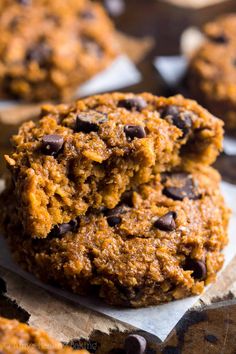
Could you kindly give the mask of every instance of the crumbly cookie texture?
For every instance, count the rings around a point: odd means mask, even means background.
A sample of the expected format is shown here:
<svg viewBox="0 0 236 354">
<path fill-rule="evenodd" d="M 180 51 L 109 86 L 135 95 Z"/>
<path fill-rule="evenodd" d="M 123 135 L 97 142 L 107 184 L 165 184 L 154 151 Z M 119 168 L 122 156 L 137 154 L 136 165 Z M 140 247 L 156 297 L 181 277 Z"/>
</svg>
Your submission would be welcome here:
<svg viewBox="0 0 236 354">
<path fill-rule="evenodd" d="M 114 208 L 120 201 L 124 192 L 149 181 L 158 173 L 169 170 L 176 166 L 190 165 L 191 162 L 209 164 L 213 162 L 221 149 L 222 139 L 222 122 L 210 114 L 195 102 L 179 96 L 169 98 L 157 97 L 146 93 L 138 95 L 114 93 L 96 96 L 81 100 L 72 105 L 48 106 L 44 107 L 41 119 L 37 122 L 28 122 L 22 125 L 17 136 L 13 137 L 14 152 L 5 158 L 10 170 L 17 200 L 18 212 L 26 233 L 33 237 L 45 237 L 58 225 L 72 222 L 90 208 Z"/>
<path fill-rule="evenodd" d="M 235 37 L 236 33 L 236 14 L 221 17 L 214 22 L 207 24 L 203 31 L 206 35 L 206 40 L 198 51 L 194 55 L 191 61 L 188 74 L 188 84 L 191 94 L 195 98 L 212 113 L 220 117 L 225 121 L 226 129 L 236 129 L 236 55 L 235 57 L 236 45 Z"/>
<path fill-rule="evenodd" d="M 5 231 L 15 258 L 24 268 L 46 282 L 59 285 L 78 294 L 98 293 L 108 304 L 132 307 L 149 306 L 201 293 L 205 285 L 213 281 L 222 265 L 224 257 L 221 251 L 227 243 L 227 230 L 229 213 L 219 189 L 220 175 L 210 167 L 201 167 L 194 169 L 189 165 L 188 169 L 162 174 L 149 184 L 144 185 L 126 195 L 126 199 L 114 209 L 93 210 L 80 218 L 72 231 L 62 227 L 57 228 L 47 239 L 34 239 L 24 235 L 21 222 L 18 222 L 18 213 L 16 209 L 14 193 L 10 192 L 3 197 L 3 211 Z"/>
<path fill-rule="evenodd" d="M 97 73 L 107 67 L 120 51 L 119 46 L 112 23 L 101 6 L 88 0 L 55 0 L 51 1 L 43 0 L 1 0 L 0 13 L 0 98 L 22 99 L 26 101 L 61 100 L 65 101 L 72 98 L 80 84 L 84 82 Z"/>
<path fill-rule="evenodd" d="M 55 340 L 49 337 L 44 331 L 30 327 L 28 325 L 21 323 L 16 320 L 10 320 L 0 317 L 0 350 L 2 354 L 18 354 L 22 353 L 27 354 L 90 354 L 85 350 L 72 350 L 71 348 L 63 346 L 62 344 Z"/>
</svg>

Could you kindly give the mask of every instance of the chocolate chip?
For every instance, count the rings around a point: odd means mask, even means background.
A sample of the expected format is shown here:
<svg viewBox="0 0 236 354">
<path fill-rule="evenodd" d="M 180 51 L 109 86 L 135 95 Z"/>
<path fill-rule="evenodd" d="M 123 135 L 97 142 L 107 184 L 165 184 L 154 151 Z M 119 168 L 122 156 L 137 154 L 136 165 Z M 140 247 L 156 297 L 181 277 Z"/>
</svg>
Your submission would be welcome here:
<svg viewBox="0 0 236 354">
<path fill-rule="evenodd" d="M 90 53 L 90 55 L 93 55 L 99 58 L 101 58 L 102 57 L 104 53 L 103 49 L 94 39 L 87 36 L 83 36 L 82 38 L 81 36 L 81 43 L 83 47 L 85 50 L 86 51 Z"/>
<path fill-rule="evenodd" d="M 227 44 L 229 41 L 229 39 L 225 34 L 221 33 L 223 34 L 215 35 L 216 36 L 211 35 L 209 36 L 210 40 L 216 43 L 221 44 Z"/>
<path fill-rule="evenodd" d="M 163 192 L 163 194 L 170 198 L 174 200 L 178 200 L 182 201 L 185 198 L 192 199 L 190 200 L 195 200 L 200 199 L 201 195 L 197 192 L 192 176 L 185 173 L 175 173 L 171 175 L 171 178 L 175 179 L 181 186 L 180 187 L 170 186 L 164 187 Z"/>
<path fill-rule="evenodd" d="M 43 136 L 42 141 L 42 145 L 41 149 L 44 154 L 53 156 L 55 155 L 61 150 L 64 143 L 64 140 L 62 136 L 54 134 L 50 134 L 52 135 L 47 135 Z"/>
<path fill-rule="evenodd" d="M 172 124 L 176 126 L 178 128 L 183 131 L 183 137 L 184 137 L 189 133 L 192 126 L 192 121 L 190 112 L 186 111 L 187 112 L 181 112 L 179 107 L 174 105 L 170 106 L 165 107 L 161 114 L 161 117 L 168 121 Z"/>
<path fill-rule="evenodd" d="M 22 5 L 31 5 L 32 4 L 32 0 L 18 0 L 16 1 Z"/>
<path fill-rule="evenodd" d="M 146 133 L 144 127 L 140 126 L 130 125 L 125 125 L 124 127 L 124 131 L 126 135 L 127 140 L 131 141 L 132 140 L 135 138 L 144 138 L 146 137 Z"/>
<path fill-rule="evenodd" d="M 80 13 L 80 17 L 85 20 L 91 20 L 95 19 L 95 15 L 93 11 L 89 9 L 88 9 L 84 10 L 84 11 Z"/>
<path fill-rule="evenodd" d="M 73 220 L 68 223 L 64 223 L 59 225 L 56 225 L 53 229 L 50 234 L 50 236 L 57 237 L 61 236 L 66 233 L 70 231 L 75 231 L 78 226 L 78 222 L 77 220 Z"/>
<path fill-rule="evenodd" d="M 147 105 L 146 101 L 143 98 L 139 97 L 134 97 L 136 98 L 131 98 L 123 99 L 118 102 L 118 107 L 127 109 L 127 110 L 131 111 L 133 110 L 138 111 L 142 111 Z"/>
<path fill-rule="evenodd" d="M 36 62 L 38 63 L 40 67 L 44 67 L 48 64 L 50 57 L 51 59 L 52 50 L 48 44 L 44 42 L 42 42 L 35 44 L 33 47 L 29 48 L 27 52 L 26 53 L 26 62 Z"/>
<path fill-rule="evenodd" d="M 134 206 L 133 203 L 133 192 L 131 191 L 127 191 L 124 193 L 123 194 L 121 198 L 121 203 L 126 205 L 132 208 Z"/>
<path fill-rule="evenodd" d="M 99 129 L 99 125 L 107 121 L 107 119 L 108 119 L 106 115 L 99 112 L 94 111 L 90 111 L 88 112 L 82 112 L 77 115 L 76 120 L 75 130 L 78 132 L 88 133 L 93 132 L 98 132 Z"/>
<path fill-rule="evenodd" d="M 154 226 L 159 229 L 163 231 L 171 231 L 175 230 L 176 226 L 175 220 L 177 216 L 177 213 L 171 211 L 161 217 L 157 220 L 155 221 Z"/>
<path fill-rule="evenodd" d="M 193 278 L 198 280 L 202 280 L 206 279 L 207 273 L 207 271 L 205 263 L 203 261 L 189 258 L 185 261 L 184 270 L 188 270 L 193 271 L 192 276 Z"/>
<path fill-rule="evenodd" d="M 146 350 L 147 346 L 147 342 L 145 338 L 142 336 L 136 334 L 132 334 L 128 336 L 127 336 L 125 340 L 124 349 L 125 347 L 126 354 L 144 354 Z"/>
<path fill-rule="evenodd" d="M 218 338 L 214 335 L 210 334 L 208 334 L 204 336 L 204 339 L 209 342 L 213 344 L 216 344 L 218 342 Z"/>
<path fill-rule="evenodd" d="M 119 216 L 115 215 L 111 216 L 108 216 L 107 219 L 107 223 L 108 221 L 109 226 L 113 227 L 120 224 L 122 220 L 123 219 Z"/>
<path fill-rule="evenodd" d="M 106 209 L 104 212 L 104 213 L 107 217 L 120 215 L 121 214 L 125 214 L 127 212 L 127 208 L 123 205 L 119 206 L 118 206 L 112 209 Z"/>
</svg>

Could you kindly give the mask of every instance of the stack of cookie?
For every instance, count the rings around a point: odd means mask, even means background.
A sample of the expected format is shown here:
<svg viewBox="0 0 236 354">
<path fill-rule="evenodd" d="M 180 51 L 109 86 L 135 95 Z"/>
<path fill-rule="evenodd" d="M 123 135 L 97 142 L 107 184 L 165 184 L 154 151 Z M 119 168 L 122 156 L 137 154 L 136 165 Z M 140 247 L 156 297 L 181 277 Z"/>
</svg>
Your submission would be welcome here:
<svg viewBox="0 0 236 354">
<path fill-rule="evenodd" d="M 222 122 L 213 116 L 195 102 L 179 96 L 169 98 L 157 97 L 146 93 L 138 95 L 114 93 L 87 98 L 70 105 L 44 106 L 39 121 L 24 123 L 13 140 L 13 153 L 5 158 L 11 175 L 7 190 L 2 197 L 4 226 L 6 235 L 16 260 L 27 270 L 46 282 L 59 285 L 79 294 L 97 293 L 110 304 L 132 307 L 149 306 L 200 293 L 206 284 L 214 280 L 223 263 L 222 250 L 227 242 L 227 229 L 229 213 L 219 189 L 220 176 L 211 166 L 221 149 L 223 133 Z"/>
</svg>

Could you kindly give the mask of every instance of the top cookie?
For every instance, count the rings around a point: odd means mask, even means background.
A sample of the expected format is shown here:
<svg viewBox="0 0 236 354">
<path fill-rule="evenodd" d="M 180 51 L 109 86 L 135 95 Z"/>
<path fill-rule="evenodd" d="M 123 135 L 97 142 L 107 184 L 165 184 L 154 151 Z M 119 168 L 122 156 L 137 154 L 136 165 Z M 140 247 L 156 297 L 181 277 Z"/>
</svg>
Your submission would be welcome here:
<svg viewBox="0 0 236 354">
<path fill-rule="evenodd" d="M 236 123 L 236 42 L 235 38 L 236 32 L 236 14 L 221 17 L 216 21 L 206 25 L 204 29 L 206 40 L 199 50 L 194 55 L 190 64 L 188 79 L 188 84 L 192 95 L 212 113 L 222 118 L 225 122 L 228 129 L 236 129 Z"/>
<path fill-rule="evenodd" d="M 1 353 L 6 354 L 17 354 L 21 353 L 28 354 L 80 354 L 90 354 L 85 350 L 77 350 L 75 351 L 68 347 L 63 347 L 63 345 L 57 341 L 49 337 L 44 331 L 32 328 L 25 324 L 20 323 L 16 320 L 10 320 L 0 317 L 0 349 Z"/>
<path fill-rule="evenodd" d="M 79 85 L 104 68 L 115 58 L 119 51 L 112 23 L 101 6 L 86 0 L 55 0 L 51 1 L 41 0 L 2 0 L 0 6 L 0 98 L 22 99 L 26 101 L 61 100 L 71 99 Z"/>
<path fill-rule="evenodd" d="M 17 200 L 19 215 L 27 234 L 33 237 L 46 237 L 55 225 L 69 223 L 92 207 L 96 209 L 102 207 L 113 208 L 124 198 L 123 193 L 151 180 L 155 174 L 172 169 L 177 166 L 186 166 L 192 163 L 212 164 L 217 156 L 222 144 L 222 122 L 210 114 L 195 102 L 179 96 L 169 98 L 157 97 L 146 93 L 138 95 L 114 93 L 96 96 L 81 100 L 71 105 L 49 106 L 43 108 L 40 121 L 24 123 L 17 134 L 13 138 L 14 152 L 5 158 L 11 173 Z"/>
</svg>

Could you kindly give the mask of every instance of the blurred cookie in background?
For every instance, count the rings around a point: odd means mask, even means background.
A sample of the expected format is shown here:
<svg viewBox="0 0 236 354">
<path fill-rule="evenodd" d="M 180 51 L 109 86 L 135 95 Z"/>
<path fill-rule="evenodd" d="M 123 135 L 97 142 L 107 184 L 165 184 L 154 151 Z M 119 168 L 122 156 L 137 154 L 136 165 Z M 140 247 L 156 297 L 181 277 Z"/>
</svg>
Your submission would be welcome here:
<svg viewBox="0 0 236 354">
<path fill-rule="evenodd" d="M 192 57 L 190 64 L 187 83 L 190 90 L 191 95 L 214 114 L 225 120 L 226 130 L 236 130 L 236 41 L 235 37 L 236 33 L 236 14 L 230 14 L 219 18 L 214 22 L 209 23 L 204 27 L 203 31 L 206 37 L 205 41 Z"/>
<path fill-rule="evenodd" d="M 79 85 L 108 66 L 120 51 L 113 25 L 101 5 L 85 0 L 55 0 L 51 2 L 42 0 L 28 1 L 18 1 L 2 0 L 0 6 L 0 98 L 20 99 L 25 101 L 64 100 L 71 99 Z"/>
</svg>

